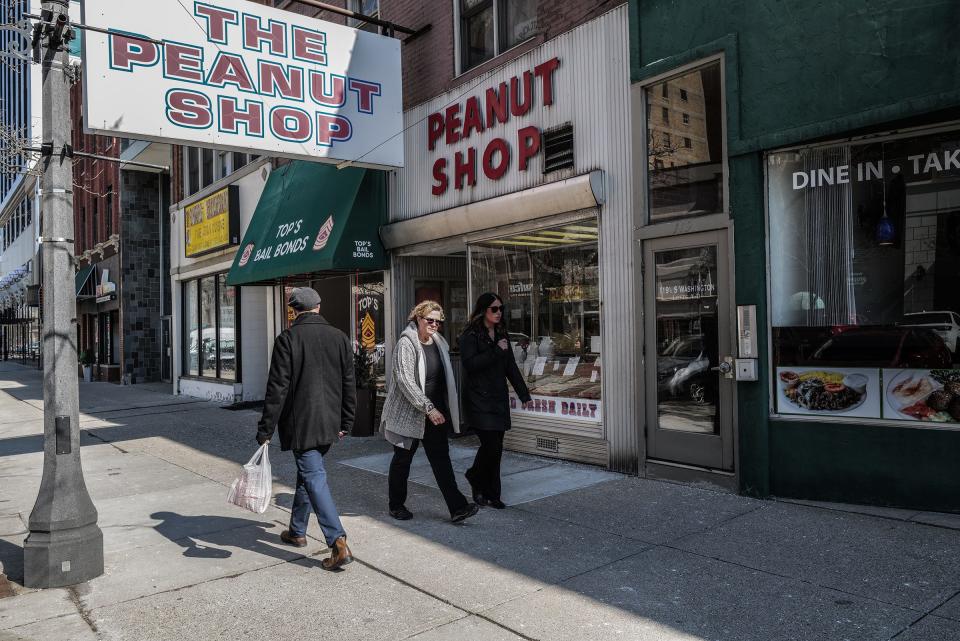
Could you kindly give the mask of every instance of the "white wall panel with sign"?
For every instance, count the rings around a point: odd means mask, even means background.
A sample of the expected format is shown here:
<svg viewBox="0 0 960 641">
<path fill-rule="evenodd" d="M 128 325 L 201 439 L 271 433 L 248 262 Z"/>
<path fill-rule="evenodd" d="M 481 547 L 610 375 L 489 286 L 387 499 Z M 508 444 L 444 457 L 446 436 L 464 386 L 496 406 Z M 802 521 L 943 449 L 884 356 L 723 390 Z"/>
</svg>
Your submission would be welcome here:
<svg viewBox="0 0 960 641">
<path fill-rule="evenodd" d="M 109 35 L 84 30 L 84 103 L 86 128 L 95 133 L 208 146 L 312 160 L 349 161 L 368 166 L 403 166 L 403 155 L 400 44 L 397 40 L 241 0 L 159 0 L 137 3 L 134 11 L 126 0 L 87 0 L 84 5 L 83 23 L 111 30 Z"/>
</svg>

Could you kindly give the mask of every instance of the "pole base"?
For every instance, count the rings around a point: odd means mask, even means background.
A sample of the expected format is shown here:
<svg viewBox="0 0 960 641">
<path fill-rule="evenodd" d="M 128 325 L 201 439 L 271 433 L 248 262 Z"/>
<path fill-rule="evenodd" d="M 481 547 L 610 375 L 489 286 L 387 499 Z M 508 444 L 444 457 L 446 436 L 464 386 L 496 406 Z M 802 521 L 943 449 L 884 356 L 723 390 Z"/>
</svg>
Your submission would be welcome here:
<svg viewBox="0 0 960 641">
<path fill-rule="evenodd" d="M 95 523 L 81 527 L 51 532 L 31 531 L 24 543 L 24 586 L 30 588 L 53 588 L 70 586 L 85 582 L 102 575 L 104 570 L 103 551 L 103 534 Z"/>
</svg>

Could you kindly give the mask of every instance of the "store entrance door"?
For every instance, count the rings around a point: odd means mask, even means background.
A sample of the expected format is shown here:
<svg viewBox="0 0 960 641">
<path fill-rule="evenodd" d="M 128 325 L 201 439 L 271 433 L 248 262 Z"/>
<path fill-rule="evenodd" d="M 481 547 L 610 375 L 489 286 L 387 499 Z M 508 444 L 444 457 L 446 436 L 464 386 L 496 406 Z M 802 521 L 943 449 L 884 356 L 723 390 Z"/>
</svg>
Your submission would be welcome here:
<svg viewBox="0 0 960 641">
<path fill-rule="evenodd" d="M 644 278 L 647 447 L 647 458 L 720 470 L 733 470 L 733 407 L 734 389 L 730 318 L 728 252 L 727 231 L 721 230 L 646 241 L 644 245 Z"/>
</svg>

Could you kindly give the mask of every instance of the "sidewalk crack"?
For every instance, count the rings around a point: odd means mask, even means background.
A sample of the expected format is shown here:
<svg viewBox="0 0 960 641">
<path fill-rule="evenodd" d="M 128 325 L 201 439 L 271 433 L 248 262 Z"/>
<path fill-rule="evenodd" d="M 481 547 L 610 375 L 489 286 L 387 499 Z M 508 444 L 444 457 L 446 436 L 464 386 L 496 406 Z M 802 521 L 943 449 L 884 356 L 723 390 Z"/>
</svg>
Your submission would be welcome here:
<svg viewBox="0 0 960 641">
<path fill-rule="evenodd" d="M 91 615 L 91 612 L 84 607 L 80 595 L 75 586 L 69 586 L 67 590 L 70 600 L 76 608 L 81 618 L 96 636 L 98 640 L 103 638 L 98 628 Z"/>
</svg>

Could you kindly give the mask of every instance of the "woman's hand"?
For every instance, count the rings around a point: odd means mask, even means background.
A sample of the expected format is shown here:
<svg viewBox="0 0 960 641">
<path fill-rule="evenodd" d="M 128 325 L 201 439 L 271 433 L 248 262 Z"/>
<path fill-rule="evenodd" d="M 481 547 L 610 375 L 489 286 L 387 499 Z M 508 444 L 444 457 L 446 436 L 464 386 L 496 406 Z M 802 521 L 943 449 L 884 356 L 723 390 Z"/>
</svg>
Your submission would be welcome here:
<svg viewBox="0 0 960 641">
<path fill-rule="evenodd" d="M 439 411 L 434 409 L 427 413 L 428 418 L 432 423 L 434 425 L 440 425 L 445 423 L 445 416 Z"/>
<path fill-rule="evenodd" d="M 505 338 L 498 341 L 497 344 L 502 350 L 507 350 L 509 349 L 509 345 L 508 340 Z"/>
</svg>

